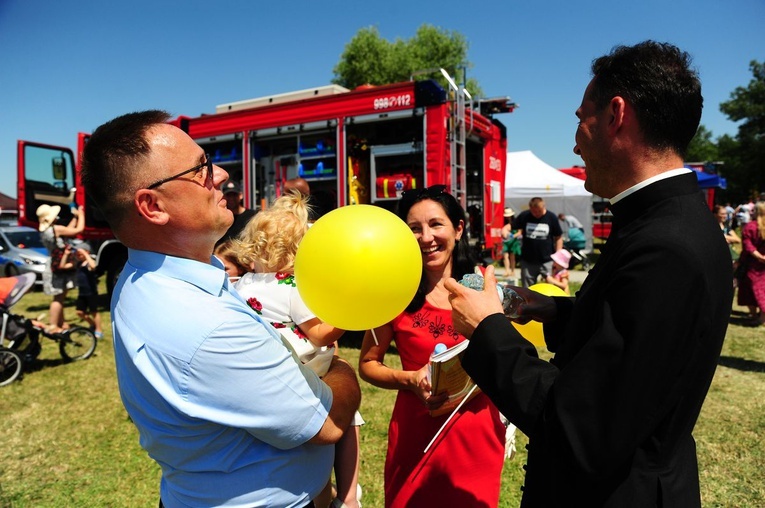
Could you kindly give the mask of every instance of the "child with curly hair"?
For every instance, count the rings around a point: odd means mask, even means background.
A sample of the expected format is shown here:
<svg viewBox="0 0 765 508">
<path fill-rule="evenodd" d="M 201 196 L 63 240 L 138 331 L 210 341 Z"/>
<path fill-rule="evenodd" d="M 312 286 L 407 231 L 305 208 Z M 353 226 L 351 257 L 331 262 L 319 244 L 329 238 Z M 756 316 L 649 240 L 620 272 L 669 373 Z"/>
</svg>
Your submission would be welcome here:
<svg viewBox="0 0 765 508">
<path fill-rule="evenodd" d="M 250 268 L 251 272 L 244 274 L 235 285 L 237 291 L 260 316 L 271 323 L 277 329 L 301 362 L 321 376 L 326 373 L 335 351 L 334 343 L 345 331 L 322 321 L 309 310 L 298 293 L 294 270 L 294 261 L 298 246 L 308 228 L 309 207 L 306 197 L 297 192 L 290 192 L 277 199 L 271 208 L 261 211 L 251 219 L 238 238 L 233 241 L 238 264 Z M 335 474 L 337 482 L 337 498 L 332 501 L 332 507 L 359 507 L 360 490 L 358 486 L 359 456 L 359 426 L 364 423 L 357 411 L 356 419 L 349 430 L 336 445 Z"/>
</svg>

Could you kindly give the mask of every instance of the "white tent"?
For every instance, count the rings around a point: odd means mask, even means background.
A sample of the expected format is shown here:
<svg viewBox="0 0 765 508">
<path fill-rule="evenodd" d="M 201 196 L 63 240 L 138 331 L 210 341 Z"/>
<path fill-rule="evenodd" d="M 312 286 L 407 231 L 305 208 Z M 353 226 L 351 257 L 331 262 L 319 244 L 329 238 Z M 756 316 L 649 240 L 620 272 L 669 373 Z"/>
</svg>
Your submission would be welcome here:
<svg viewBox="0 0 765 508">
<path fill-rule="evenodd" d="M 513 209 L 517 214 L 521 211 L 528 209 L 528 201 L 534 197 L 540 197 L 544 199 L 547 209 L 556 214 L 562 213 L 576 217 L 584 226 L 587 239 L 587 249 L 592 249 L 592 194 L 585 190 L 583 180 L 578 179 L 561 172 L 541 160 L 530 151 L 507 152 L 505 191 L 505 206 Z"/>
</svg>

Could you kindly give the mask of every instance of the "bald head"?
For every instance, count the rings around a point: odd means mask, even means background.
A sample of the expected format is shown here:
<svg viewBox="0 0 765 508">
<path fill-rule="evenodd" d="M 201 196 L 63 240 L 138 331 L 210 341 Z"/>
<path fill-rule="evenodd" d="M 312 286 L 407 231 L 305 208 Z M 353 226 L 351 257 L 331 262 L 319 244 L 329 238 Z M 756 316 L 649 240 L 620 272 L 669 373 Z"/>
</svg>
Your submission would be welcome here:
<svg viewBox="0 0 765 508">
<path fill-rule="evenodd" d="M 287 194 L 294 190 L 298 191 L 298 192 L 304 196 L 310 196 L 310 187 L 307 181 L 300 177 L 296 178 L 290 179 L 284 182 L 283 188 L 284 194 Z"/>
</svg>

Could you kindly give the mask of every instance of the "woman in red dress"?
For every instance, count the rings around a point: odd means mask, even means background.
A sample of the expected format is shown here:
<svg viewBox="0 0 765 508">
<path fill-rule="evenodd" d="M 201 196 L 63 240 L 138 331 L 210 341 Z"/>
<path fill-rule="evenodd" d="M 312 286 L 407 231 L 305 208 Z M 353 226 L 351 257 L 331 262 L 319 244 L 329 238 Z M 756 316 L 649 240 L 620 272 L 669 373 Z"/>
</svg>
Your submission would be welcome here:
<svg viewBox="0 0 765 508">
<path fill-rule="evenodd" d="M 739 280 L 738 293 L 738 305 L 748 306 L 755 323 L 761 326 L 765 326 L 765 202 L 759 200 L 755 207 L 756 218 L 745 225 L 742 230 L 742 251 L 739 262 L 745 266 L 744 271 Z M 757 316 L 757 306 L 761 312 Z"/>
<path fill-rule="evenodd" d="M 438 342 L 450 347 L 466 339 L 453 329 L 449 299 L 443 283 L 449 276 L 458 279 L 474 270 L 464 232 L 464 211 L 454 197 L 445 192 L 444 185 L 405 192 L 399 204 L 399 216 L 408 224 L 418 241 L 422 254 L 423 270 L 419 289 L 409 307 L 390 323 L 366 333 L 360 355 L 359 374 L 365 381 L 382 388 L 399 390 L 390 422 L 385 470 L 385 507 L 400 508 L 419 506 L 450 506 L 497 507 L 504 456 L 505 430 L 496 408 L 484 394 L 480 394 L 462 406 L 425 454 L 425 449 L 449 416 L 431 417 L 429 411 L 444 403 L 446 396 L 431 396 L 427 374 L 429 358 Z M 393 341 L 400 356 L 403 370 L 390 368 L 384 364 L 385 354 Z"/>
</svg>

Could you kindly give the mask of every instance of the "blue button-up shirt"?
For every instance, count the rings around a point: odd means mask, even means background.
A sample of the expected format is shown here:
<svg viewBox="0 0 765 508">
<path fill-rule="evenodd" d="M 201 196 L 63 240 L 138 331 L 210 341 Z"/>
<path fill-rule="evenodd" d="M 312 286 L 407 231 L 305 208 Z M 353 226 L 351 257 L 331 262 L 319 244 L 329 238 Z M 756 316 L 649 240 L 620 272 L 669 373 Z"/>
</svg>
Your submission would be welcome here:
<svg viewBox="0 0 765 508">
<path fill-rule="evenodd" d="M 186 506 L 302 506 L 316 496 L 328 481 L 334 456 L 334 447 L 305 443 L 321 429 L 332 403 L 332 392 L 317 376 L 294 360 L 275 330 L 256 315 L 229 284 L 221 263 L 213 257 L 210 264 L 144 251 L 130 250 L 128 261 L 117 284 L 111 306 L 117 374 L 122 401 L 140 433 L 140 444 L 162 468 L 161 497 L 167 508 Z"/>
</svg>

